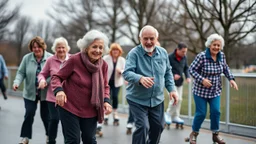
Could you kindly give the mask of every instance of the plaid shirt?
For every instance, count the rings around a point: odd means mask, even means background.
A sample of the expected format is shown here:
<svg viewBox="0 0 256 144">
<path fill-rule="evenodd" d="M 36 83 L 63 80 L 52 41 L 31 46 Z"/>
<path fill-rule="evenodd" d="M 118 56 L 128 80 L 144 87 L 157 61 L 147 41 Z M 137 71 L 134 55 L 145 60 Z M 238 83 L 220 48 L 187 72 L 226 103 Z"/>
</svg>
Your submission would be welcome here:
<svg viewBox="0 0 256 144">
<path fill-rule="evenodd" d="M 189 71 L 189 72 L 194 79 L 193 88 L 192 90 L 194 95 L 195 95 L 206 98 L 213 98 L 219 96 L 220 96 L 222 88 L 221 79 L 221 75 L 223 72 L 225 76 L 230 80 L 234 80 L 234 76 L 232 75 L 228 66 L 226 62 L 224 53 L 220 51 L 217 55 L 217 59 L 216 62 L 212 59 L 210 54 L 210 50 L 208 47 L 206 50 L 198 54 L 195 59 L 190 66 Z M 205 78 L 209 79 L 211 82 L 212 86 L 209 88 L 204 87 L 202 83 L 203 79 L 205 79 Z"/>
</svg>

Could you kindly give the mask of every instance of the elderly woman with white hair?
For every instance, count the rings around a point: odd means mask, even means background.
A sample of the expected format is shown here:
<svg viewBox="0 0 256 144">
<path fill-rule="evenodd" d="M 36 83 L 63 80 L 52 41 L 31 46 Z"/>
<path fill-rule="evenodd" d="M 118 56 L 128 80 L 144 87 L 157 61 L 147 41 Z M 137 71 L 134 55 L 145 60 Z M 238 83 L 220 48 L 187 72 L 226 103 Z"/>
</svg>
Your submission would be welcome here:
<svg viewBox="0 0 256 144">
<path fill-rule="evenodd" d="M 58 37 L 60 38 L 55 39 L 54 44 L 53 42 L 52 50 L 55 54 L 55 55 L 47 59 L 47 60 L 41 72 L 39 73 L 38 78 L 39 84 L 38 88 L 43 89 L 47 86 L 47 84 L 46 79 L 54 74 L 56 74 L 62 66 L 69 58 L 71 55 L 67 52 L 69 52 L 70 48 L 66 39 L 62 37 Z M 59 115 L 57 109 L 55 106 L 56 99 L 52 90 L 51 85 L 52 84 L 49 84 L 47 92 L 46 100 L 47 102 L 49 113 L 48 135 L 48 144 L 56 144 L 57 130 L 58 132 Z"/>
<path fill-rule="evenodd" d="M 209 103 L 210 111 L 210 116 L 211 124 L 210 128 L 213 134 L 212 139 L 214 143 L 225 144 L 224 140 L 219 137 L 219 132 L 220 110 L 220 96 L 222 88 L 221 85 L 221 74 L 223 73 L 229 81 L 231 86 L 237 90 L 239 89 L 232 74 L 226 62 L 224 53 L 220 51 L 224 48 L 224 40 L 221 35 L 215 34 L 211 34 L 207 39 L 205 44 L 206 50 L 198 54 L 195 59 L 192 63 L 189 69 L 190 74 L 194 79 L 193 88 L 193 92 L 196 109 L 192 127 L 192 131 L 190 135 L 186 140 L 192 144 L 196 144 L 196 139 L 199 133 L 199 130 L 206 116 L 207 110 L 207 103 Z"/>
<path fill-rule="evenodd" d="M 59 108 L 60 119 L 62 124 L 65 144 L 80 144 L 80 135 L 84 144 L 88 144 L 97 143 L 95 138 L 97 122 L 102 123 L 104 118 L 104 114 L 110 114 L 112 110 L 110 103 L 109 94 L 109 88 L 107 75 L 108 67 L 107 63 L 102 59 L 102 55 L 108 51 L 108 39 L 105 34 L 96 30 L 92 30 L 87 32 L 83 38 L 78 40 L 77 44 L 81 51 L 78 53 L 71 56 L 69 60 L 65 63 L 58 73 L 53 75 L 51 80 L 52 88 L 56 97 L 56 103 Z"/>
</svg>

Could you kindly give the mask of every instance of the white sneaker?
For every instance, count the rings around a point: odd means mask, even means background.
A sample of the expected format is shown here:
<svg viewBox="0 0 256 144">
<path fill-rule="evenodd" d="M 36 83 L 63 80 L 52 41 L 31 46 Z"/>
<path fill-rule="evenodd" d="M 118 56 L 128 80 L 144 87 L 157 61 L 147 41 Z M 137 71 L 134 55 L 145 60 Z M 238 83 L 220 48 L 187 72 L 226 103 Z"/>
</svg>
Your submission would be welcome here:
<svg viewBox="0 0 256 144">
<path fill-rule="evenodd" d="M 178 123 L 184 123 L 184 120 L 176 116 L 173 118 L 173 122 Z"/>
<path fill-rule="evenodd" d="M 101 128 L 102 127 L 102 123 L 97 123 L 97 128 Z"/>
<path fill-rule="evenodd" d="M 133 124 L 132 123 L 128 123 L 127 126 L 127 128 L 132 128 L 133 126 Z"/>
<path fill-rule="evenodd" d="M 29 144 L 29 139 L 27 137 L 23 137 L 25 138 L 22 138 L 19 144 Z"/>
</svg>

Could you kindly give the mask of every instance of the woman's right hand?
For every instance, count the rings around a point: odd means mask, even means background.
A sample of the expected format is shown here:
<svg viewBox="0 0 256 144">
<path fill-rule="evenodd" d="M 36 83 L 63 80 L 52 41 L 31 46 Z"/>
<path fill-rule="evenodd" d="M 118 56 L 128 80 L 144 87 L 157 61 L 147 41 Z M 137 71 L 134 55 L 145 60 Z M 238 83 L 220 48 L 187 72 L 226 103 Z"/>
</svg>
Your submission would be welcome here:
<svg viewBox="0 0 256 144">
<path fill-rule="evenodd" d="M 18 89 L 18 85 L 14 84 L 13 86 L 13 90 L 16 91 Z"/>
<path fill-rule="evenodd" d="M 210 88 L 212 86 L 211 81 L 206 78 L 204 79 L 203 79 L 202 83 L 205 87 Z"/>
<path fill-rule="evenodd" d="M 61 106 L 65 106 L 63 105 L 67 102 L 66 93 L 65 95 L 64 91 L 59 91 L 58 93 L 57 91 L 56 98 L 56 104 L 60 105 Z"/>
<path fill-rule="evenodd" d="M 47 82 L 44 80 L 42 80 L 39 82 L 38 89 L 43 89 L 47 86 Z"/>
</svg>

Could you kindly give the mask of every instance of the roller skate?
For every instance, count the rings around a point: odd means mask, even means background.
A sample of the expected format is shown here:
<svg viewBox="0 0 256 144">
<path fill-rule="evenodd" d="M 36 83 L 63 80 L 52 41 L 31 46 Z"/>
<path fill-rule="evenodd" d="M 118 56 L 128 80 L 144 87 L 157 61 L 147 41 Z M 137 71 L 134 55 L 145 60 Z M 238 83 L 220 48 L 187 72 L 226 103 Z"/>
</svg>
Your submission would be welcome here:
<svg viewBox="0 0 256 144">
<path fill-rule="evenodd" d="M 199 133 L 197 132 L 193 132 L 195 131 L 191 132 L 188 138 L 185 138 L 185 142 L 189 142 L 191 144 L 196 144 L 197 137 Z"/>
<path fill-rule="evenodd" d="M 119 126 L 119 118 L 116 111 L 115 113 L 114 111 L 113 116 L 113 120 L 114 118 L 113 125 L 115 126 Z"/>
<path fill-rule="evenodd" d="M 170 124 L 171 126 L 172 120 L 170 115 L 167 111 L 164 115 L 165 121 L 165 128 L 166 126 L 169 131 L 170 128 Z"/>
<path fill-rule="evenodd" d="M 213 144 L 226 144 L 223 139 L 219 136 L 219 132 L 215 132 L 215 134 L 214 132 L 212 136 Z"/>
<path fill-rule="evenodd" d="M 110 116 L 106 115 L 104 117 L 104 125 L 108 125 L 108 117 Z"/>
<path fill-rule="evenodd" d="M 182 128 L 181 129 L 185 128 L 184 127 L 183 128 L 184 122 L 185 121 L 180 118 L 176 116 L 175 116 L 172 121 L 172 123 L 175 123 L 176 125 L 176 129 Z"/>
<path fill-rule="evenodd" d="M 132 123 L 128 123 L 126 127 L 127 129 L 126 134 L 128 135 L 132 134 L 133 123 L 132 125 Z"/>
<path fill-rule="evenodd" d="M 98 124 L 97 126 L 96 133 L 97 136 L 102 137 L 103 135 L 102 128 L 102 124 Z"/>
</svg>

